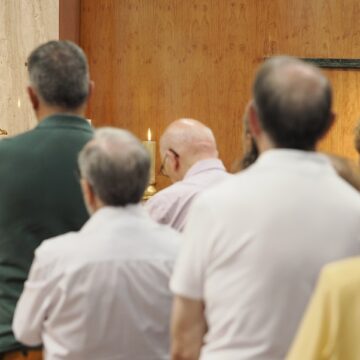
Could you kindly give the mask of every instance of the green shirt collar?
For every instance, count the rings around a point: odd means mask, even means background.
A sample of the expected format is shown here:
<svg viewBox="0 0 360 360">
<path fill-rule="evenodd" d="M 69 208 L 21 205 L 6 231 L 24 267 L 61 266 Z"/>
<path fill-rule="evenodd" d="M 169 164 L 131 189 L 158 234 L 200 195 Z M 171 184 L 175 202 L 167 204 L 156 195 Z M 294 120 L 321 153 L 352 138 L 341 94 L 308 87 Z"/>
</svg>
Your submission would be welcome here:
<svg viewBox="0 0 360 360">
<path fill-rule="evenodd" d="M 83 117 L 77 115 L 62 113 L 58 113 L 45 118 L 38 124 L 36 128 L 42 129 L 40 128 L 59 127 L 70 127 L 79 128 L 85 130 L 93 131 L 91 126 L 87 120 Z"/>
</svg>

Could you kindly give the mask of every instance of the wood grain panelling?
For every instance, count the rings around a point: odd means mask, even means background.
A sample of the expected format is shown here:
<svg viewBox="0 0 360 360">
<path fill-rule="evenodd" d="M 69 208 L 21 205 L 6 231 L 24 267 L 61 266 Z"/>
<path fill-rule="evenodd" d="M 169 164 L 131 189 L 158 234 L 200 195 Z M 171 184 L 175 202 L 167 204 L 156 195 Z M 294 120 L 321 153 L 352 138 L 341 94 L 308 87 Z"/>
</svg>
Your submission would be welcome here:
<svg viewBox="0 0 360 360">
<path fill-rule="evenodd" d="M 78 44 L 80 40 L 80 0 L 59 0 L 59 40 L 70 40 Z"/>
<path fill-rule="evenodd" d="M 360 57 L 360 3 L 356 0 L 197 0 L 81 0 L 81 14 L 80 43 L 88 54 L 92 77 L 95 81 L 95 92 L 89 108 L 89 116 L 96 126 L 110 125 L 128 128 L 141 138 L 145 138 L 147 127 L 153 129 L 156 141 L 168 123 L 180 117 L 191 117 L 201 120 L 213 129 L 219 144 L 220 154 L 228 167 L 241 153 L 241 119 L 244 107 L 251 95 L 251 85 L 256 69 L 264 57 L 277 54 L 286 54 L 305 57 Z M 352 145 L 352 130 L 360 112 L 359 72 L 353 71 L 332 70 L 326 72 L 335 87 L 335 110 L 338 114 L 337 121 L 330 133 L 321 144 L 321 149 L 354 157 L 355 153 Z M 158 177 L 160 187 L 164 186 L 165 179 Z"/>
</svg>

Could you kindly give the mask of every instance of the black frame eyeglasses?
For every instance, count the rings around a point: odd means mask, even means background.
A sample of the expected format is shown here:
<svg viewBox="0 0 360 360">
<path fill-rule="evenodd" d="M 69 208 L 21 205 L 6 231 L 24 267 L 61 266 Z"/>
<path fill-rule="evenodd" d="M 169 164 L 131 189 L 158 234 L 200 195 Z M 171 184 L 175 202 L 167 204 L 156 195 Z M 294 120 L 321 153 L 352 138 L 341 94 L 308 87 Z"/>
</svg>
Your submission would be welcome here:
<svg viewBox="0 0 360 360">
<path fill-rule="evenodd" d="M 164 158 L 162 162 L 159 170 L 159 174 L 166 177 L 169 177 L 167 173 L 166 175 L 165 168 L 164 170 L 166 160 L 168 156 L 168 154 L 165 154 Z M 167 150 L 170 151 L 176 158 L 180 158 L 180 155 L 174 150 L 170 148 Z"/>
</svg>

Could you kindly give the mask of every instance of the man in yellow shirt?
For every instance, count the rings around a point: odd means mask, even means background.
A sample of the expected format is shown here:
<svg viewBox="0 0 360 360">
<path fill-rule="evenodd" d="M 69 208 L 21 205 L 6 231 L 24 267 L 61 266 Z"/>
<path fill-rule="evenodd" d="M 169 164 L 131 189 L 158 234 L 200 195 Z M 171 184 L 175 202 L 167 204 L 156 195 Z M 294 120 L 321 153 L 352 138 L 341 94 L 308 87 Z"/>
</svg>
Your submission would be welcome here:
<svg viewBox="0 0 360 360">
<path fill-rule="evenodd" d="M 360 257 L 358 258 L 353 258 L 333 263 L 324 267 L 320 276 L 317 287 L 311 300 L 291 349 L 286 360 L 360 360 Z"/>
</svg>

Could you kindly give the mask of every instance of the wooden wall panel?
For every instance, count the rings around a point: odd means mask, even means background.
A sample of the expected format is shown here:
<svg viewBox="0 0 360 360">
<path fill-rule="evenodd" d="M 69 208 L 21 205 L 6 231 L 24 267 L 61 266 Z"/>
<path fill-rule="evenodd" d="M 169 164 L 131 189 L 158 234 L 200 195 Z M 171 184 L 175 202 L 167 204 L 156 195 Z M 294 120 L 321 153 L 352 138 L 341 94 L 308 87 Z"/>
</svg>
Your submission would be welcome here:
<svg viewBox="0 0 360 360">
<path fill-rule="evenodd" d="M 145 138 L 148 126 L 152 129 L 157 140 L 167 124 L 180 117 L 193 117 L 207 124 L 213 129 L 219 144 L 220 154 L 228 168 L 241 153 L 241 119 L 244 107 L 251 95 L 251 85 L 256 69 L 264 57 L 277 54 L 286 54 L 305 57 L 360 57 L 360 24 L 357 20 L 360 14 L 360 5 L 357 0 L 202 0 L 198 1 L 186 0 L 81 0 L 81 15 L 80 43 L 88 54 L 92 76 L 96 84 L 96 89 L 87 114 L 96 126 L 110 125 L 128 128 L 141 138 Z M 355 71 L 326 71 L 335 87 L 335 109 L 338 114 L 337 122 L 330 133 L 322 142 L 321 149 L 354 157 L 355 153 L 352 147 L 352 129 L 360 113 L 359 73 Z M 166 180 L 158 177 L 160 188 L 166 184 Z"/>
<path fill-rule="evenodd" d="M 80 40 L 80 0 L 59 0 L 59 40 L 70 40 L 78 44 Z"/>
</svg>

